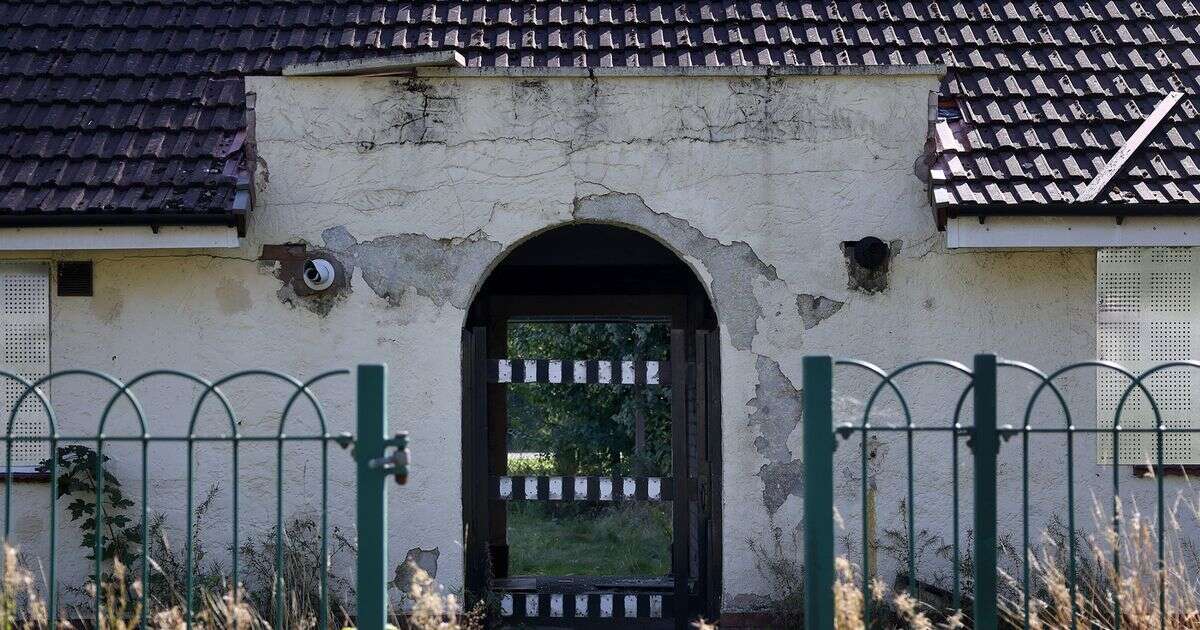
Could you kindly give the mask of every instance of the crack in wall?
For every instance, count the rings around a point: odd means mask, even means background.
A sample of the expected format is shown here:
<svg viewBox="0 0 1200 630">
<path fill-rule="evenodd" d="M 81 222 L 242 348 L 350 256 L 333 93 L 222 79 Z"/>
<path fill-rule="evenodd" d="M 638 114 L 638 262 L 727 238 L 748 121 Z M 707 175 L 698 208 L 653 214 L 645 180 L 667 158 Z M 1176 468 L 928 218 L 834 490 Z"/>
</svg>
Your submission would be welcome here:
<svg viewBox="0 0 1200 630">
<path fill-rule="evenodd" d="M 507 96 L 497 95 L 498 104 L 512 109 L 513 128 L 524 133 L 495 133 L 484 138 L 459 139 L 466 117 L 458 81 L 416 78 L 390 80 L 387 92 L 371 102 L 369 119 L 383 122 L 364 136 L 345 142 L 361 154 L 394 145 L 437 144 L 455 148 L 469 143 L 552 142 L 564 145 L 568 154 L 595 146 L 619 144 L 657 144 L 673 141 L 688 141 L 708 144 L 728 142 L 776 143 L 783 140 L 802 140 L 818 142 L 854 141 L 861 138 L 865 127 L 887 132 L 885 124 L 873 117 L 831 106 L 830 96 L 795 90 L 795 78 L 760 77 L 725 80 L 729 95 L 717 104 L 701 98 L 682 98 L 666 105 L 668 114 L 662 126 L 613 130 L 608 123 L 629 93 L 621 81 L 606 82 L 592 73 L 588 78 L 570 83 L 531 79 L 514 82 Z M 907 172 L 908 163 L 895 166 Z"/>
</svg>

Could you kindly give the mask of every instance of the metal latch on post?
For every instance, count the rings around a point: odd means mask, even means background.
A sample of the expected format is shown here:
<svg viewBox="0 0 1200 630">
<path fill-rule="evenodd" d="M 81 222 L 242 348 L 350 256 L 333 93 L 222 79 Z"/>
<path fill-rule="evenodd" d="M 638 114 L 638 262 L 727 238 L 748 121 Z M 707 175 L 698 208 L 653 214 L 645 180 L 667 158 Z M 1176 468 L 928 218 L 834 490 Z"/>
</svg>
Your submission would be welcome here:
<svg viewBox="0 0 1200 630">
<path fill-rule="evenodd" d="M 410 459 L 410 452 L 408 448 L 409 440 L 407 432 L 398 433 L 392 438 L 384 440 L 384 448 L 394 448 L 392 452 L 381 457 L 369 460 L 368 465 L 371 469 L 393 474 L 397 484 L 403 485 L 407 482 Z"/>
</svg>

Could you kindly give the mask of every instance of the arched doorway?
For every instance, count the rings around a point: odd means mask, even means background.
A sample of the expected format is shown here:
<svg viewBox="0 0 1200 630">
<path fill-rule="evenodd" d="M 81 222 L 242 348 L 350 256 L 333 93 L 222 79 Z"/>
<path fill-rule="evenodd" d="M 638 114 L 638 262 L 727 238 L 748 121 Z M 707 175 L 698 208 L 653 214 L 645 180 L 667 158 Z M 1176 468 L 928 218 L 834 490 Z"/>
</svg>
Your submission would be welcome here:
<svg viewBox="0 0 1200 630">
<path fill-rule="evenodd" d="M 699 280 L 675 254 L 645 234 L 609 225 L 575 224 L 547 231 L 514 249 L 490 275 L 471 306 L 464 332 L 463 495 L 467 595 L 497 601 L 504 621 L 541 627 L 583 627 L 594 625 L 683 628 L 698 616 L 716 617 L 720 590 L 721 535 L 719 347 L 715 313 Z"/>
</svg>

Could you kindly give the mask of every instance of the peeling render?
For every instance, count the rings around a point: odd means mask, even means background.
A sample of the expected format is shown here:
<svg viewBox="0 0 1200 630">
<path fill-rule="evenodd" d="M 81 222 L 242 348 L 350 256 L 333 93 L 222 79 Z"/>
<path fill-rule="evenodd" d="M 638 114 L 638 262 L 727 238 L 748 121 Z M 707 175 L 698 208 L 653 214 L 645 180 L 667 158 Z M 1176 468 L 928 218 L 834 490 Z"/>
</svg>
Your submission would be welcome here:
<svg viewBox="0 0 1200 630">
<path fill-rule="evenodd" d="M 769 539 L 771 530 L 793 526 L 795 496 L 802 494 L 800 358 L 804 353 L 856 353 L 893 365 L 918 348 L 944 354 L 961 350 L 965 334 L 996 342 L 995 327 L 982 328 L 974 319 L 999 291 L 980 289 L 984 268 L 968 258 L 947 266 L 940 253 L 894 261 L 885 280 L 904 291 L 884 291 L 861 304 L 847 298 L 848 277 L 837 244 L 872 233 L 919 244 L 933 237 L 924 188 L 913 174 L 913 157 L 926 138 L 925 109 L 931 78 L 658 78 L 552 77 L 470 78 L 449 72 L 445 77 L 333 79 L 249 78 L 248 87 L 260 93 L 260 147 L 273 167 L 270 182 L 259 181 L 264 219 L 254 237 L 315 243 L 356 273 L 357 291 L 321 324 L 358 344 L 355 358 L 428 359 L 420 371 L 396 370 L 395 426 L 410 428 L 427 445 L 413 455 L 430 461 L 426 493 L 402 499 L 423 531 L 436 532 L 424 548 L 456 547 L 461 528 L 443 500 L 462 490 L 455 462 L 462 444 L 456 419 L 462 382 L 454 348 L 474 289 L 504 252 L 531 234 L 573 221 L 622 225 L 658 238 L 694 268 L 713 301 L 721 327 L 724 508 L 740 516 L 724 523 L 723 609 L 760 609 L 769 605 L 769 590 L 744 542 Z M 925 298 L 935 299 L 939 318 L 962 320 L 956 340 L 897 325 L 897 313 L 921 309 Z M 461 574 L 461 553 L 439 559 L 439 578 L 454 587 Z M 1056 315 L 1091 305 L 1090 291 L 1080 289 L 1062 306 L 1045 306 Z M 1063 274 L 1046 266 L 1044 274 L 1010 274 L 1045 286 L 1062 284 Z M 1020 285 L 1003 293 L 1025 309 L 1043 294 Z M 279 303 L 257 298 L 250 309 L 256 316 Z M 852 485 L 854 470 L 838 468 L 839 483 Z M 999 262 L 1020 271 L 1027 263 L 1006 257 Z M 314 320 L 304 312 L 287 315 L 304 325 Z M 399 557 L 416 542 L 396 539 Z M 1025 335 L 1008 341 L 1029 351 Z M 873 463 L 887 458 L 872 444 Z"/>
<path fill-rule="evenodd" d="M 837 313 L 843 307 L 844 303 L 822 296 L 816 296 L 808 294 L 800 294 L 797 298 L 797 308 L 806 330 L 813 328 L 826 319 Z"/>
<path fill-rule="evenodd" d="M 852 354 L 892 366 L 925 354 L 957 357 L 987 346 L 1046 367 L 1092 356 L 1095 256 L 1085 252 L 945 253 L 930 218 L 926 191 L 912 171 L 913 153 L 925 139 L 927 94 L 937 80 L 922 78 L 802 78 L 737 81 L 693 77 L 544 79 L 392 78 L 294 79 L 248 76 L 247 87 L 258 92 L 259 166 L 252 229 L 239 256 L 227 259 L 195 254 L 148 257 L 127 265 L 121 255 L 98 252 L 97 281 L 110 289 L 92 300 L 59 300 L 53 313 L 53 363 L 110 366 L 120 374 L 168 364 L 213 377 L 245 364 L 282 367 L 301 375 L 363 361 L 392 362 L 391 427 L 412 432 L 414 466 L 423 471 L 392 497 L 410 525 L 391 532 L 392 568 L 408 554 L 452 589 L 461 585 L 461 397 L 460 330 L 472 288 L 507 247 L 531 233 L 573 220 L 610 222 L 656 235 L 697 269 L 711 294 L 722 324 L 722 438 L 725 511 L 723 609 L 766 608 L 770 591 L 744 541 L 768 540 L 775 526 L 786 529 L 799 517 L 791 498 L 800 492 L 798 359 L 805 353 Z M 341 263 L 359 285 L 318 320 L 301 295 L 286 296 L 294 309 L 272 298 L 280 283 L 251 263 L 264 243 L 301 242 Z M 879 232 L 917 245 L 890 264 L 889 289 L 863 300 L 849 300 L 837 243 Z M 892 505 L 904 453 L 872 438 L 870 475 L 879 479 L 882 505 Z M 329 386 L 333 430 L 353 430 L 352 386 Z M 332 484 L 335 526 L 353 517 L 351 481 Z M 936 485 L 918 499 L 924 517 L 949 519 Z M 840 497 L 854 497 L 858 469 L 839 463 Z M 248 487 L 270 487 L 271 461 L 245 471 Z M 1037 487 L 1055 487 L 1062 468 L 1043 465 L 1033 472 Z M 317 495 L 309 477 L 298 474 L 289 505 Z M 73 431 L 91 427 L 77 404 L 64 415 Z M 154 490 L 166 500 L 184 491 L 159 475 Z M 338 450 L 334 474 L 353 473 L 348 454 Z M 922 462 L 945 456 L 943 443 L 916 453 Z M 246 503 L 247 515 L 270 520 L 269 506 Z M 245 399 L 254 412 L 267 404 L 254 392 Z M 929 315 L 923 327 L 906 324 L 914 312 Z M 37 513 L 26 511 L 14 523 L 37 523 Z M 1080 461 L 1095 456 L 1081 440 Z M 175 463 L 154 454 L 156 467 Z M 186 430 L 166 423 L 156 431 Z M 127 476 L 130 462 L 114 461 Z M 997 319 L 1023 324 L 997 327 Z M 197 261 L 212 267 L 197 274 Z"/>
<path fill-rule="evenodd" d="M 759 329 L 759 322 L 765 315 L 763 306 L 755 292 L 755 283 L 766 283 L 768 291 L 793 295 L 773 267 L 764 263 L 747 243 L 735 241 L 727 245 L 705 235 L 686 220 L 651 209 L 639 195 L 624 193 L 607 193 L 576 199 L 573 216 L 578 220 L 599 221 L 636 227 L 663 240 L 682 255 L 697 259 L 711 278 L 710 289 L 718 319 L 727 330 L 734 348 L 749 350 Z M 801 421 L 803 395 L 782 371 L 776 360 L 756 353 L 757 381 L 754 398 L 746 403 L 750 411 L 748 426 L 758 431 L 753 446 L 766 461 L 757 472 L 763 483 L 763 504 L 770 515 L 776 513 L 790 495 L 800 496 L 803 485 L 801 461 L 794 456 L 787 442 Z M 773 316 L 797 319 L 794 324 L 810 330 L 838 312 L 845 304 L 823 296 L 800 294 L 793 298 L 797 308 L 795 315 L 776 312 Z"/>
<path fill-rule="evenodd" d="M 418 569 L 425 572 L 430 578 L 437 578 L 438 562 L 440 555 L 440 549 L 436 547 L 427 550 L 419 547 L 415 547 L 408 550 L 403 561 L 395 569 L 393 579 L 389 586 L 395 588 L 403 593 L 408 593 L 414 575 Z"/>
<path fill-rule="evenodd" d="M 440 306 L 449 303 L 460 309 L 467 310 L 476 284 L 501 252 L 502 246 L 479 231 L 463 239 L 434 239 L 418 234 L 401 234 L 360 242 L 342 225 L 323 231 L 322 236 L 327 248 L 335 252 L 360 270 L 367 285 L 379 296 L 394 306 L 399 305 L 406 291 L 411 289 Z"/>
<path fill-rule="evenodd" d="M 684 219 L 651 209 L 639 195 L 615 192 L 576 198 L 572 215 L 576 221 L 592 221 L 633 227 L 659 238 L 680 254 L 698 260 L 711 279 L 710 286 L 718 318 L 729 332 L 734 348 L 749 351 L 765 311 L 755 292 L 755 283 L 765 283 L 771 291 L 790 292 L 771 265 L 764 263 L 747 243 L 736 241 L 726 244 L 707 236 Z M 463 239 L 434 239 L 417 233 L 388 236 L 360 242 L 342 225 L 322 232 L 325 247 L 343 258 L 348 269 L 358 268 L 371 290 L 395 306 L 411 288 L 440 306 L 448 303 L 466 310 L 475 284 L 502 253 L 502 245 L 479 232 Z M 801 464 L 786 443 L 799 424 L 803 397 L 772 358 L 757 356 L 758 383 L 755 397 L 746 404 L 752 409 L 748 425 L 757 427 L 756 448 L 766 461 L 758 473 L 763 482 L 763 505 L 773 515 L 791 495 L 799 496 L 803 485 Z M 800 294 L 795 297 L 797 323 L 809 330 L 839 311 L 845 304 L 823 296 Z M 518 89 L 536 91 L 538 86 L 530 85 Z"/>
<path fill-rule="evenodd" d="M 747 425 L 757 429 L 759 434 L 754 441 L 755 448 L 767 462 L 760 467 L 758 475 L 764 483 L 763 502 L 770 515 L 774 515 L 790 495 L 799 496 L 803 485 L 802 462 L 794 456 L 787 443 L 790 436 L 800 423 L 803 410 L 803 393 L 795 387 L 781 370 L 778 362 L 760 355 L 755 363 L 758 377 L 754 398 L 746 404 L 751 410 Z"/>
<path fill-rule="evenodd" d="M 718 319 L 728 330 L 734 347 L 743 350 L 749 350 L 756 332 L 757 322 L 763 315 L 763 309 L 754 292 L 754 282 L 759 279 L 775 285 L 777 289 L 787 291 L 786 284 L 781 280 L 773 267 L 764 263 L 745 242 L 735 241 L 727 245 L 705 235 L 686 220 L 653 210 L 637 194 L 607 193 L 576 199 L 573 215 L 576 220 L 603 222 L 634 227 L 660 239 L 677 252 L 699 260 L 711 278 L 710 289 Z"/>
</svg>

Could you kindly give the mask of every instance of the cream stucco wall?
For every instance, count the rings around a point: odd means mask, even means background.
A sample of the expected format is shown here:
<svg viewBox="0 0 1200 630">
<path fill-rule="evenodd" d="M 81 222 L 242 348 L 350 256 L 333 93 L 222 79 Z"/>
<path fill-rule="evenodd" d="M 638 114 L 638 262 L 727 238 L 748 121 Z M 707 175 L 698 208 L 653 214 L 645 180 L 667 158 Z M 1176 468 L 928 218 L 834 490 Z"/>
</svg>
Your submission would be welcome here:
<svg viewBox="0 0 1200 630">
<path fill-rule="evenodd" d="M 413 472 L 409 486 L 392 489 L 393 564 L 411 547 L 441 550 L 438 578 L 452 586 L 461 583 L 460 332 L 472 294 L 506 250 L 541 230 L 577 220 L 626 225 L 658 238 L 694 268 L 712 296 L 722 328 L 724 477 L 724 610 L 760 607 L 770 588 L 746 542 L 770 540 L 772 528 L 790 533 L 800 518 L 799 365 L 806 352 L 866 357 L 884 366 L 935 354 L 968 362 L 975 351 L 993 350 L 1040 365 L 1053 366 L 1094 355 L 1094 255 L 1087 251 L 947 252 L 933 223 L 924 185 L 915 172 L 925 141 L 928 96 L 938 83 L 934 74 L 640 76 L 427 70 L 412 78 L 248 78 L 246 91 L 254 93 L 259 177 L 248 236 L 239 250 L 107 253 L 95 256 L 97 297 L 53 299 L 53 367 L 96 366 L 124 377 L 163 364 L 213 375 L 251 366 L 272 366 L 303 377 L 366 360 L 391 364 L 391 427 L 413 433 Z M 304 241 L 352 269 L 351 289 L 332 302 L 315 302 L 292 294 L 258 258 L 262 245 Z M 888 289 L 872 295 L 849 289 L 840 243 L 875 235 L 893 244 Z M 242 492 L 252 518 L 272 516 L 270 454 L 260 454 L 261 465 L 247 466 Z M 313 508 L 318 459 L 312 453 L 289 458 L 289 507 Z M 879 512 L 891 514 L 901 499 L 902 444 L 884 439 Z M 182 493 L 179 452 L 155 454 L 155 502 L 165 508 Z M 337 525 L 350 529 L 350 459 L 338 450 L 333 495 Z M 923 474 L 918 497 L 924 515 L 947 521 L 948 482 Z M 353 409 L 348 381 L 324 389 L 334 431 L 351 430 Z M 952 377 L 914 379 L 918 413 L 931 416 Z M 839 487 L 848 521 L 855 516 L 856 468 L 839 448 Z M 44 509 L 22 498 L 18 536 L 36 538 Z M 270 428 L 270 404 L 248 390 L 237 396 L 260 427 Z M 916 452 L 919 473 L 944 465 L 947 445 L 923 444 Z M 1082 417 L 1091 417 L 1090 378 L 1080 376 L 1072 389 Z M 849 417 L 864 396 L 847 381 L 838 408 Z M 1087 444 L 1076 459 L 1090 480 L 1097 469 Z M 208 452 L 206 469 L 217 472 L 228 452 Z M 1061 477 L 1046 464 L 1035 471 L 1039 485 Z M 812 307 L 815 296 L 844 304 L 834 312 Z M 136 458 L 116 462 L 127 478 L 135 478 Z M 72 405 L 63 386 L 55 389 L 56 405 Z M 1060 451 L 1046 450 L 1041 459 L 1060 466 Z M 146 394 L 170 408 L 170 393 Z M 25 498 L 44 489 L 21 486 Z M 82 412 L 69 421 L 87 424 Z"/>
</svg>

